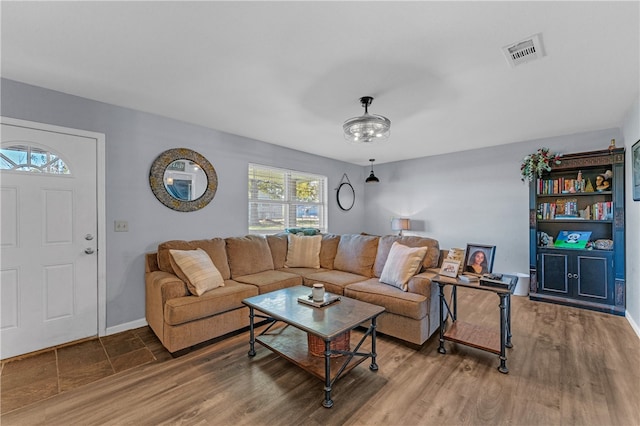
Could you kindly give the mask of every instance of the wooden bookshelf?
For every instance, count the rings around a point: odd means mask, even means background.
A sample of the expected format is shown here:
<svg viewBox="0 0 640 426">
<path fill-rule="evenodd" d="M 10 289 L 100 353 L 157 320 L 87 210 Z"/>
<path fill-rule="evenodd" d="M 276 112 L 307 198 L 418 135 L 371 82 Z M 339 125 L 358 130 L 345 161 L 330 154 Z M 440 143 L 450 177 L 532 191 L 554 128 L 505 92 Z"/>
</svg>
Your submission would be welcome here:
<svg viewBox="0 0 640 426">
<path fill-rule="evenodd" d="M 624 195 L 625 159 L 624 148 L 587 152 L 564 155 L 559 165 L 553 164 L 551 170 L 531 184 L 529 201 L 530 215 L 530 285 L 529 297 L 534 300 L 558 303 L 622 315 L 625 311 L 625 245 L 624 225 L 625 205 Z M 544 244 L 544 233 L 556 240 L 561 231 L 580 231 L 591 232 L 590 241 L 585 249 L 562 248 Z M 598 190 L 595 183 L 598 176 L 604 174 L 611 170 L 608 189 Z M 613 240 L 612 250 L 597 250 L 594 244 L 596 240 Z M 569 215 L 561 209 L 570 207 Z"/>
</svg>

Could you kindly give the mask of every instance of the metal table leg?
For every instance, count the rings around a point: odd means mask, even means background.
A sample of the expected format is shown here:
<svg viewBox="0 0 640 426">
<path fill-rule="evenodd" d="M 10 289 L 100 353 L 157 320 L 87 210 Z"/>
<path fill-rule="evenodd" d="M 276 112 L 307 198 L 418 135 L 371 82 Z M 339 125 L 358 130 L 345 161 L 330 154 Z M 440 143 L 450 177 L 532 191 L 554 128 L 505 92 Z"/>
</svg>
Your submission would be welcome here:
<svg viewBox="0 0 640 426">
<path fill-rule="evenodd" d="M 506 296 L 507 306 L 507 333 L 506 344 L 505 344 L 507 348 L 512 348 L 513 346 L 511 339 L 512 338 L 511 325 L 511 295 L 509 292 Z"/>
<path fill-rule="evenodd" d="M 333 402 L 331 398 L 331 391 L 332 389 L 331 384 L 330 365 L 331 363 L 330 358 L 331 354 L 330 345 L 331 342 L 329 340 L 325 340 L 325 349 L 324 353 L 325 361 L 325 385 L 324 389 L 325 393 L 325 398 L 321 404 L 326 408 L 330 408 L 333 406 Z"/>
<path fill-rule="evenodd" d="M 438 281 L 439 291 L 439 305 L 440 303 L 439 322 L 440 327 L 439 336 L 439 343 L 438 352 L 442 354 L 446 354 L 446 350 L 444 347 L 444 321 L 443 316 L 445 307 L 444 284 Z"/>
<path fill-rule="evenodd" d="M 371 340 L 372 344 L 371 351 L 371 363 L 369 368 L 373 371 L 377 371 L 378 370 L 378 366 L 376 362 L 376 326 L 377 316 L 372 318 L 371 323 Z"/>
<path fill-rule="evenodd" d="M 500 366 L 497 368 L 500 372 L 505 374 L 509 372 L 509 371 L 506 365 L 506 347 L 508 315 L 507 313 L 508 299 L 508 294 L 502 293 L 499 294 L 500 300 Z"/>
<path fill-rule="evenodd" d="M 254 316 L 254 309 L 253 307 L 249 307 L 250 327 L 250 349 L 247 356 L 252 357 L 256 355 L 255 349 Z"/>
</svg>

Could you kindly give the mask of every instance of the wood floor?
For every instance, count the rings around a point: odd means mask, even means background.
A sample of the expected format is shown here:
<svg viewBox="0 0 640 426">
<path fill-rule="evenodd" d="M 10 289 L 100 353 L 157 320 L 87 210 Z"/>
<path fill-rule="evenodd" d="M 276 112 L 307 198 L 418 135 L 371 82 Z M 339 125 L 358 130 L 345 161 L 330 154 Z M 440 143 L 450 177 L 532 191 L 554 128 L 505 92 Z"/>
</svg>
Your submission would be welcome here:
<svg viewBox="0 0 640 426">
<path fill-rule="evenodd" d="M 155 425 L 159 424 L 272 425 L 567 425 L 640 425 L 640 342 L 625 318 L 573 308 L 531 301 L 523 297 L 512 297 L 513 349 L 507 350 L 509 374 L 498 373 L 498 356 L 449 342 L 445 343 L 448 354 L 437 354 L 437 333 L 417 351 L 385 336 L 378 338 L 378 372 L 371 372 L 366 361 L 337 381 L 333 391 L 334 408 L 322 408 L 323 386 L 321 381 L 258 345 L 255 358 L 247 357 L 248 333 L 243 333 L 186 354 L 178 358 L 136 367 L 5 414 L 0 419 L 2 425 Z M 460 289 L 458 316 L 462 320 L 498 326 L 498 296 Z"/>
</svg>

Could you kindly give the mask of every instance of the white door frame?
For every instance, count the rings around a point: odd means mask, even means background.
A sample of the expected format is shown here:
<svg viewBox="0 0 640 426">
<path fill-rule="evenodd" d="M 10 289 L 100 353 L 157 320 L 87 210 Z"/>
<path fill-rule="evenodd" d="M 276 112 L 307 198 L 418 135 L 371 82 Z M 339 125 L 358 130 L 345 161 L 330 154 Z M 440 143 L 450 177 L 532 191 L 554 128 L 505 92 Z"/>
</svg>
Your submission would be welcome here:
<svg viewBox="0 0 640 426">
<path fill-rule="evenodd" d="M 106 202 L 105 204 L 106 164 L 105 134 L 47 124 L 24 120 L 0 116 L 0 123 L 21 127 L 90 138 L 96 140 L 96 154 L 97 162 L 96 166 L 97 202 L 97 274 L 98 296 L 97 304 L 98 318 L 98 336 L 106 336 L 106 302 L 107 298 L 106 285 Z"/>
</svg>

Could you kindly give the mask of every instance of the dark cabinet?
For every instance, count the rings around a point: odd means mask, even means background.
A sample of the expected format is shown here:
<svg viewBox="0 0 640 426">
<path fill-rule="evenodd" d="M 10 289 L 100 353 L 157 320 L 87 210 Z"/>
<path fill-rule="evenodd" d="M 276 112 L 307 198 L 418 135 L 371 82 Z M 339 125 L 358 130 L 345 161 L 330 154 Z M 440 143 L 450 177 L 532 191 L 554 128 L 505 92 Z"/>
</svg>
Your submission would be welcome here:
<svg viewBox="0 0 640 426">
<path fill-rule="evenodd" d="M 566 155 L 562 158 L 562 162 L 531 185 L 530 194 L 530 299 L 563 304 L 622 315 L 625 311 L 624 221 L 624 148 Z M 568 244 L 558 244 L 557 239 L 566 237 L 567 233 L 583 235 L 590 241 L 575 248 L 567 248 Z M 595 184 L 597 177 L 607 174 L 609 187 L 597 191 Z M 581 178 L 582 183 L 575 183 L 577 178 Z"/>
<path fill-rule="evenodd" d="M 613 286 L 609 284 L 614 282 L 613 271 L 613 258 L 612 253 L 596 253 L 587 251 L 579 253 L 559 250 L 550 252 L 541 251 L 539 255 L 540 259 L 539 265 L 539 292 L 555 295 L 561 297 L 569 297 L 597 303 L 604 303 L 612 305 L 615 303 Z"/>
</svg>

